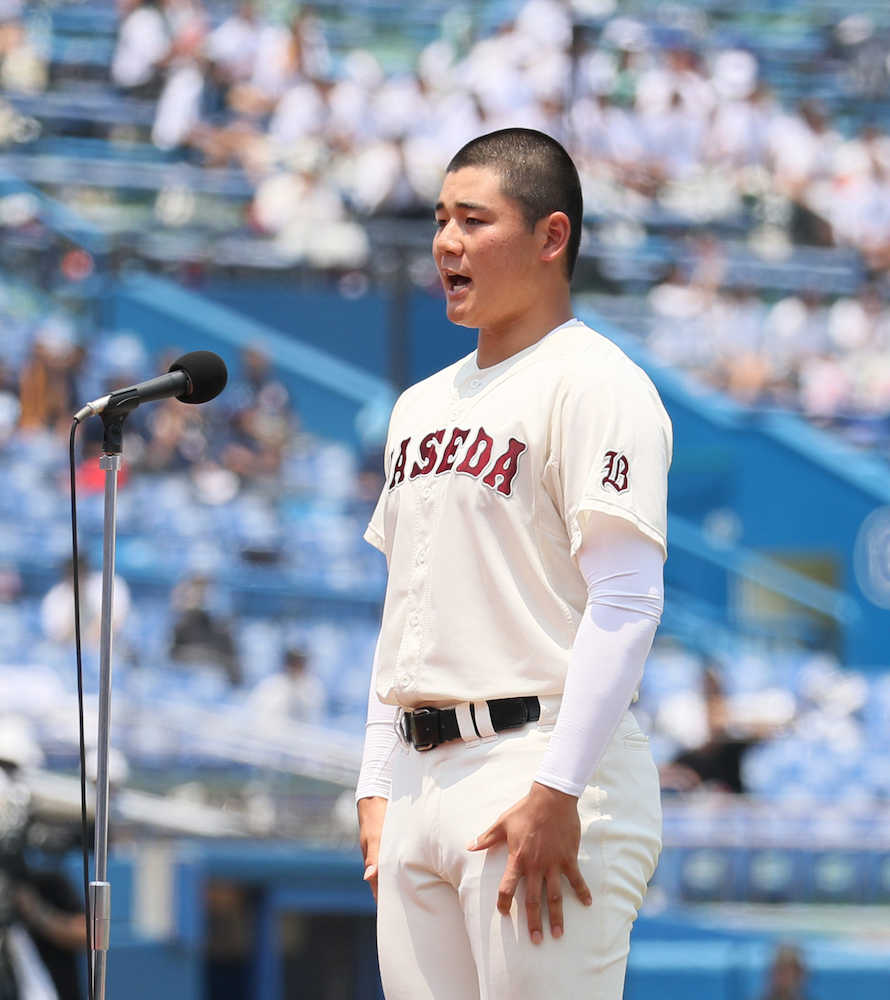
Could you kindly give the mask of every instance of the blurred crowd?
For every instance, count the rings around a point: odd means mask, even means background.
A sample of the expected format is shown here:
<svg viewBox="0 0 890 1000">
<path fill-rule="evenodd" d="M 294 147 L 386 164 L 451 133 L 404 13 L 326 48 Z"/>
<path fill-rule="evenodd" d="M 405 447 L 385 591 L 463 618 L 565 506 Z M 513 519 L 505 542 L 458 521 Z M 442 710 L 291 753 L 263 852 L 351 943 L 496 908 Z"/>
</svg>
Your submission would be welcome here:
<svg viewBox="0 0 890 1000">
<path fill-rule="evenodd" d="M 366 678 L 353 690 L 351 671 L 341 669 L 341 657 L 353 658 L 370 624 L 355 634 L 346 620 L 334 648 L 309 642 L 305 618 L 285 612 L 256 644 L 251 642 L 248 608 L 233 595 L 257 584 L 268 587 L 371 587 L 384 570 L 361 536 L 379 488 L 381 460 L 375 452 L 361 460 L 347 447 L 303 431 L 294 396 L 259 345 L 245 348 L 219 401 L 193 408 L 172 399 L 132 411 L 125 424 L 123 464 L 119 476 L 119 544 L 113 620 L 116 658 L 127 667 L 168 674 L 170 693 L 188 676 L 220 698 L 230 691 L 259 718 L 318 722 L 337 712 L 353 712 L 366 697 Z M 72 690 L 73 582 L 68 515 L 67 439 L 73 413 L 88 399 L 139 381 L 168 366 L 170 358 L 155 358 L 137 335 L 126 332 L 83 333 L 73 319 L 11 282 L 0 284 L 0 318 L 12 335 L 0 340 L 0 473 L 7 485 L 0 503 L 0 663 L 39 663 L 57 668 L 66 690 Z M 94 683 L 101 603 L 100 543 L 105 475 L 98 463 L 103 446 L 103 423 L 93 418 L 79 428 L 75 458 L 82 548 L 79 566 L 82 630 L 90 685 Z M 127 578 L 137 572 L 141 586 L 134 596 Z M 322 669 L 334 678 L 328 693 L 319 678 Z"/>
<path fill-rule="evenodd" d="M 800 410 L 812 420 L 829 424 L 839 418 L 887 418 L 890 413 L 890 303 L 874 284 L 865 285 L 857 295 L 833 297 L 825 295 L 815 284 L 805 291 L 767 302 L 750 289 L 720 289 L 720 249 L 707 251 L 716 267 L 695 268 L 689 274 L 677 269 L 648 292 L 648 345 L 660 361 L 692 373 L 701 381 L 725 391 L 744 403 Z"/>
<path fill-rule="evenodd" d="M 163 148 L 192 147 L 209 164 L 240 162 L 258 186 L 255 207 L 259 224 L 273 231 L 317 210 L 330 221 L 349 209 L 360 214 L 427 212 L 447 159 L 469 137 L 507 125 L 537 127 L 565 141 L 579 163 L 591 216 L 614 211 L 639 219 L 656 205 L 705 222 L 733 213 L 743 198 L 773 193 L 811 214 L 810 238 L 858 247 L 873 268 L 884 268 L 890 259 L 890 137 L 872 121 L 846 136 L 818 100 L 787 106 L 762 79 L 756 51 L 712 38 L 706 14 L 687 11 L 685 27 L 668 32 L 617 12 L 592 22 L 580 0 L 528 0 L 481 32 L 472 24 L 444 28 L 440 37 L 422 48 L 411 71 L 387 72 L 368 48 L 331 53 L 323 19 L 305 4 L 287 25 L 266 18 L 255 3 L 244 3 L 220 22 L 197 0 L 125 0 L 111 72 L 115 84 L 126 92 L 158 95 L 153 140 Z M 881 91 L 880 81 L 862 69 L 863 51 L 886 79 L 887 40 L 864 18 L 842 21 L 811 60 L 839 79 L 853 78 L 865 101 Z"/>
<path fill-rule="evenodd" d="M 645 315 L 624 327 L 647 337 L 657 356 L 747 403 L 792 407 L 821 422 L 878 421 L 879 427 L 856 428 L 862 443 L 889 442 L 890 378 L 887 359 L 890 246 L 890 140 L 886 125 L 890 28 L 875 12 L 801 10 L 796 32 L 772 32 L 778 13 L 764 7 L 746 19 L 729 11 L 653 4 L 632 15 L 608 0 L 534 0 L 451 12 L 431 7 L 393 56 L 373 33 L 343 29 L 352 13 L 327 5 L 217 4 L 214 0 L 121 0 L 106 72 L 117 93 L 154 104 L 153 143 L 167 155 L 214 167 L 238 167 L 249 182 L 248 230 L 268 237 L 284 259 L 340 270 L 367 266 L 372 252 L 365 223 L 372 216 L 427 219 L 445 162 L 467 138 L 506 125 L 527 125 L 557 135 L 572 151 L 582 176 L 587 214 L 582 254 L 628 254 L 627 281 L 584 273 L 578 291 L 608 289 L 608 298 L 641 303 Z M 768 266 L 789 261 L 801 245 L 846 253 L 850 278 L 842 294 L 800 263 L 790 289 L 737 280 L 730 264 L 739 247 Z M 0 4 L 0 52 L 13 68 L 43 62 L 43 73 L 21 71 L 9 91 L 42 89 L 49 78 L 45 48 L 31 40 L 21 3 Z M 167 422 L 146 461 L 162 462 L 175 428 Z M 263 466 L 274 466 L 276 446 L 264 428 Z M 225 461 L 234 471 L 246 454 L 235 439 Z M 168 192 L 160 192 L 155 213 L 166 218 Z M 255 436 L 256 428 L 232 428 L 234 438 Z M 421 269 L 412 276 L 421 285 L 434 277 Z"/>
<path fill-rule="evenodd" d="M 368 256 L 367 238 L 356 220 L 372 215 L 424 217 L 434 199 L 443 166 L 461 144 L 474 135 L 506 125 L 526 125 L 554 134 L 572 150 L 582 175 L 590 234 L 599 242 L 632 245 L 669 218 L 695 243 L 696 267 L 669 269 L 670 253 L 647 299 L 651 344 L 658 356 L 749 403 L 791 406 L 818 420 L 861 416 L 885 418 L 890 409 L 887 268 L 890 263 L 890 137 L 869 104 L 885 92 L 890 34 L 863 15 L 842 17 L 807 60 L 811 80 L 831 81 L 864 109 L 858 118 L 839 121 L 815 98 L 791 102 L 776 95 L 765 78 L 756 46 L 732 43 L 732 34 L 716 32 L 706 13 L 687 10 L 669 30 L 653 20 L 635 19 L 606 4 L 592 20 L 587 5 L 575 0 L 528 0 L 483 31 L 469 21 L 445 20 L 440 36 L 422 47 L 411 70 L 388 73 L 370 49 L 331 50 L 325 20 L 307 4 L 287 23 L 274 22 L 249 2 L 220 19 L 196 0 L 126 1 L 110 73 L 121 91 L 157 98 L 153 142 L 165 149 L 179 149 L 210 166 L 240 164 L 255 185 L 250 222 L 290 253 L 316 264 L 348 266 Z M 831 300 L 815 278 L 778 302 L 759 289 L 726 284 L 726 241 L 716 236 L 720 226 L 740 224 L 751 248 L 768 260 L 783 261 L 798 243 L 855 249 L 867 280 L 858 293 Z"/>
</svg>

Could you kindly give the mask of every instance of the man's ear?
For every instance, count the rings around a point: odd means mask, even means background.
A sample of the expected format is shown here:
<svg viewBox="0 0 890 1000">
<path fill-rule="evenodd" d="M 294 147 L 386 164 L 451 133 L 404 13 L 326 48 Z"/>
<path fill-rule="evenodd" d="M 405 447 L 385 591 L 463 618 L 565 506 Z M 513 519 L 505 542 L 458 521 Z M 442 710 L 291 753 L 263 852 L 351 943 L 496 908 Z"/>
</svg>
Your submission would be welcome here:
<svg viewBox="0 0 890 1000">
<path fill-rule="evenodd" d="M 541 259 L 545 261 L 552 261 L 565 252 L 571 233 L 571 224 L 567 215 L 561 211 L 556 211 L 540 219 L 536 225 L 541 247 Z"/>
</svg>

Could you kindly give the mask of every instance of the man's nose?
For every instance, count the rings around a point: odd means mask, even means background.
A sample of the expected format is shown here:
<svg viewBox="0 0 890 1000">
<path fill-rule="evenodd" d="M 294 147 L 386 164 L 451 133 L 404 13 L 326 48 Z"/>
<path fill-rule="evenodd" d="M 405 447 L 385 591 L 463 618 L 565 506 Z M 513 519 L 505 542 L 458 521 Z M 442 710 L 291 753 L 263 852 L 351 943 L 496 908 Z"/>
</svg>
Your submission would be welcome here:
<svg viewBox="0 0 890 1000">
<path fill-rule="evenodd" d="M 451 219 L 442 228 L 438 230 L 436 238 L 436 249 L 439 254 L 445 254 L 455 256 L 460 256 L 462 248 L 459 237 L 459 231 Z"/>
</svg>

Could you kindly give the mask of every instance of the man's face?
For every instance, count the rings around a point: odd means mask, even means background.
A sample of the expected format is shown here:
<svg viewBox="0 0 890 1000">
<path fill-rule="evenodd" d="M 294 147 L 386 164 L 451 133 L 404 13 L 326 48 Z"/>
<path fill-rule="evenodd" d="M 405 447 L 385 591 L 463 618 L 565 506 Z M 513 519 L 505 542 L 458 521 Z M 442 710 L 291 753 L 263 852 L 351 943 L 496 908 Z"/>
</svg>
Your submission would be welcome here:
<svg viewBox="0 0 890 1000">
<path fill-rule="evenodd" d="M 539 257 L 539 239 L 525 222 L 518 204 L 502 192 L 499 173 L 488 167 L 466 167 L 446 175 L 436 207 L 436 230 L 432 250 L 446 296 L 448 318 L 456 324 L 496 331 L 524 314 L 539 293 L 536 280 Z"/>
</svg>

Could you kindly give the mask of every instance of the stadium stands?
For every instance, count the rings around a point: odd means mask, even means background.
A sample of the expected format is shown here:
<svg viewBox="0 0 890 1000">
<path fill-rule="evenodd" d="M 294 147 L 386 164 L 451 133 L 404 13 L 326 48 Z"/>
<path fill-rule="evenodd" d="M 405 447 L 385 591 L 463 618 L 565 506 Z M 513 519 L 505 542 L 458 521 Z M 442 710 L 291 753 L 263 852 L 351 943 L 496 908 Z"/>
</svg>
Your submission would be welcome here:
<svg viewBox="0 0 890 1000">
<path fill-rule="evenodd" d="M 303 264 L 366 269 L 376 281 L 378 256 L 361 230 L 371 218 L 425 214 L 442 165 L 462 138 L 508 121 L 541 126 L 564 138 L 579 160 L 586 193 L 587 226 L 578 291 L 596 310 L 645 340 L 656 355 L 752 405 L 796 409 L 862 448 L 890 450 L 886 288 L 890 103 L 886 99 L 888 16 L 882 4 L 754 4 L 739 10 L 719 3 L 594 5 L 537 1 L 482 5 L 460 15 L 439 2 L 411 5 L 321 3 L 286 27 L 209 2 L 165 20 L 134 9 L 119 17 L 109 3 L 61 4 L 24 13 L 26 49 L 50 68 L 43 86 L 27 75 L 5 95 L 14 116 L 0 167 L 51 192 L 65 188 L 66 198 L 115 234 L 120 249 L 155 267 L 282 269 Z M 512 86 L 498 89 L 484 67 L 496 59 Z M 412 253 L 416 237 L 403 226 L 388 233 Z M 268 71 L 280 55 L 290 68 Z"/>
<path fill-rule="evenodd" d="M 660 361 L 737 398 L 747 413 L 793 409 L 866 449 L 890 456 L 890 313 L 887 302 L 890 104 L 885 89 L 889 18 L 885 3 L 859 3 L 860 23 L 839 3 L 697 3 L 675 8 L 639 0 L 593 14 L 549 0 L 484 5 L 462 18 L 449 4 L 321 3 L 294 28 L 309 62 L 278 81 L 257 80 L 258 64 L 231 67 L 243 103 L 219 101 L 207 62 L 224 63 L 227 9 L 212 3 L 179 31 L 179 66 L 198 70 L 193 119 L 162 123 L 165 88 L 190 82 L 169 63 L 133 87 L 111 79 L 122 26 L 110 3 L 58 4 L 25 12 L 33 57 L 46 63 L 46 77 L 4 78 L 0 210 L 4 234 L 0 358 L 0 690 L 6 706 L 33 719 L 52 764 L 70 767 L 74 758 L 71 645 L 43 637 L 42 599 L 58 577 L 69 545 L 63 438 L 73 403 L 157 372 L 164 351 L 180 341 L 192 303 L 151 279 L 123 274 L 134 266 L 224 282 L 232 271 L 285 275 L 301 287 L 378 288 L 393 280 L 395 251 L 404 255 L 401 279 L 421 294 L 430 287 L 424 215 L 441 166 L 464 137 L 508 121 L 542 126 L 565 138 L 580 161 L 588 204 L 577 301 L 636 337 Z M 159 787 L 197 773 L 290 771 L 346 785 L 354 771 L 384 566 L 359 537 L 380 477 L 354 426 L 358 400 L 372 393 L 362 371 L 335 368 L 269 315 L 270 328 L 251 327 L 296 374 L 317 368 L 295 397 L 275 370 L 243 364 L 241 328 L 218 326 L 236 378 L 226 397 L 187 419 L 167 405 L 133 417 L 127 429 L 127 480 L 121 492 L 118 570 L 135 598 L 117 639 L 115 743 L 130 759 L 135 781 Z M 750 741 L 739 768 L 748 800 L 677 787 L 666 802 L 666 843 L 659 887 L 679 900 L 886 900 L 889 688 L 886 673 L 857 674 L 800 642 L 757 634 L 678 587 L 637 706 L 662 766 L 690 748 L 677 736 L 702 720 L 700 685 L 707 670 L 718 672 L 735 719 L 733 737 Z M 193 573 L 208 578 L 208 611 L 230 629 L 243 679 L 235 686 L 211 661 L 186 665 L 171 658 L 172 586 Z M 325 692 L 325 714 L 256 736 L 249 696 L 294 645 L 303 649 Z M 85 548 L 97 562 L 102 511 L 95 470 L 95 439 L 83 439 L 81 526 Z M 753 565 L 750 552 L 730 543 L 708 564 L 725 591 Z M 700 468 L 676 488 L 705 510 L 727 484 L 717 466 L 708 480 Z M 280 796 L 279 833 L 305 833 L 307 796 Z M 827 797 L 844 803 L 852 819 L 844 829 L 809 822 L 810 808 Z M 486 86 L 487 59 L 511 66 L 513 92 Z M 827 586 L 812 599 L 843 619 L 843 594 Z M 126 322 L 154 301 L 155 323 L 135 336 Z M 767 820 L 775 803 L 800 809 L 781 830 Z M 348 400 L 337 408 L 317 396 L 323 377 Z M 677 552 L 708 549 L 698 527 Z M 535 66 L 527 55 L 531 36 L 548 43 Z M 317 258 L 321 223 L 334 234 Z M 805 593 L 789 571 L 790 601 Z M 87 656 L 88 687 L 95 690 L 96 664 Z M 271 46 L 284 38 L 263 23 Z M 781 574 L 765 560 L 756 572 Z"/>
</svg>

